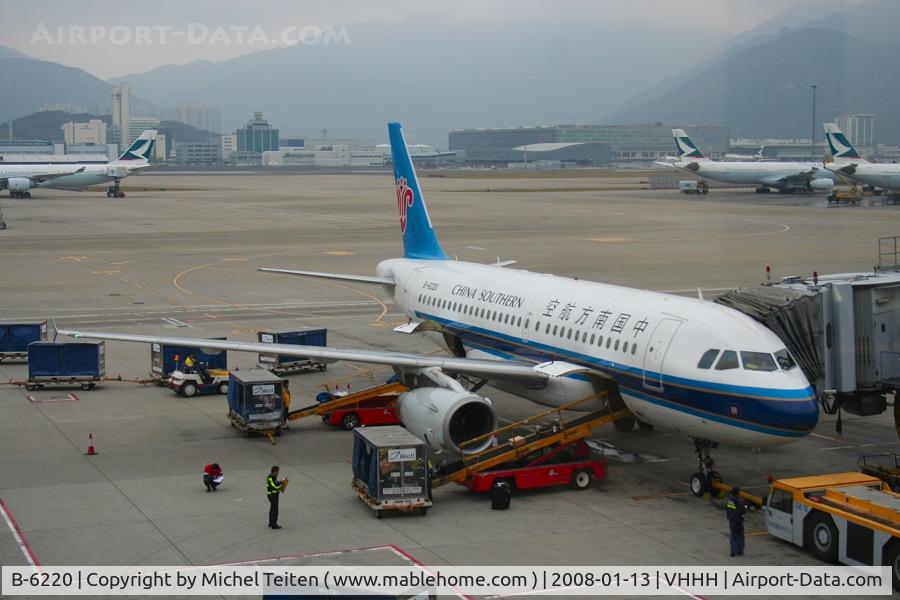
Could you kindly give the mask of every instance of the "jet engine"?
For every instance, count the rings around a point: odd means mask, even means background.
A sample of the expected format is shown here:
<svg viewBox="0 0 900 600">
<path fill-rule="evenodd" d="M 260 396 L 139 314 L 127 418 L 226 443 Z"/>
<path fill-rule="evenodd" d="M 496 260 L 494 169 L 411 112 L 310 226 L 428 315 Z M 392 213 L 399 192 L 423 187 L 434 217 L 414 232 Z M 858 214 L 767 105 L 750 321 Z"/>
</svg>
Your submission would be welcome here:
<svg viewBox="0 0 900 600">
<path fill-rule="evenodd" d="M 15 193 L 20 193 L 28 191 L 32 187 L 30 179 L 25 177 L 14 177 L 7 180 L 7 186 L 10 192 Z"/>
<path fill-rule="evenodd" d="M 400 394 L 397 401 L 398 414 L 403 425 L 416 436 L 426 441 L 433 450 L 448 452 L 457 455 L 474 453 L 486 449 L 491 443 L 490 437 L 464 450 L 460 448 L 460 444 L 496 430 L 496 418 L 493 408 L 487 399 L 468 392 L 438 387 L 422 387 Z"/>
<path fill-rule="evenodd" d="M 814 191 L 832 191 L 834 184 L 831 179 L 823 178 L 818 178 L 816 179 L 812 179 L 809 184 L 810 189 Z"/>
</svg>

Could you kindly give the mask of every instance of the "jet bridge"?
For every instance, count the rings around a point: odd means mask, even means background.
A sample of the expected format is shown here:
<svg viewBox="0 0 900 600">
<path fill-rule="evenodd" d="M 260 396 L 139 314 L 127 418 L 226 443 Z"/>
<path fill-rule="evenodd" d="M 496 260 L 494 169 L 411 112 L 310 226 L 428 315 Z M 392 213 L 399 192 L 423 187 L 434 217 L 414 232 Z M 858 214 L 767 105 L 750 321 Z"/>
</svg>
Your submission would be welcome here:
<svg viewBox="0 0 900 600">
<path fill-rule="evenodd" d="M 782 278 L 779 282 L 744 288 L 721 295 L 715 301 L 743 312 L 770 328 L 782 339 L 815 389 L 825 411 L 831 414 L 842 408 L 859 415 L 879 414 L 886 409 L 886 394 L 900 390 L 900 271 L 877 269 L 869 273 L 848 273 L 804 278 L 799 276 Z M 885 267 L 891 267 L 890 263 L 882 262 Z"/>
</svg>

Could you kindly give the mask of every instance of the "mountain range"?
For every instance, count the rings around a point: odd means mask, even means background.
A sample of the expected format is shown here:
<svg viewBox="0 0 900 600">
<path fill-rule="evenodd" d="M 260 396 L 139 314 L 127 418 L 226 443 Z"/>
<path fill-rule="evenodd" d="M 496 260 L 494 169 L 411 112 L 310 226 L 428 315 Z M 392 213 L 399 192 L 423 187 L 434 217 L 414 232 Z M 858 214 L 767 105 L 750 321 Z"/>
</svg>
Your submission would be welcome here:
<svg viewBox="0 0 900 600">
<path fill-rule="evenodd" d="M 900 144 L 900 80 L 897 67 L 900 1 L 870 0 L 849 6 L 845 0 L 805 0 L 788 5 L 782 14 L 730 40 L 729 46 L 716 50 L 672 26 L 649 19 L 640 31 L 602 22 L 567 23 L 565 28 L 528 25 L 504 27 L 452 20 L 425 27 L 414 18 L 352 25 L 347 40 L 262 50 L 220 62 L 196 61 L 103 81 L 82 70 L 32 58 L 0 46 L 0 79 L 7 93 L 0 97 L 0 117 L 23 116 L 51 104 L 69 104 L 97 114 L 108 111 L 111 83 L 131 82 L 135 111 L 152 114 L 186 100 L 220 107 L 226 131 L 235 129 L 259 109 L 284 133 L 311 133 L 326 128 L 338 136 L 385 137 L 384 122 L 403 119 L 410 140 L 445 147 L 450 128 L 534 125 L 561 122 L 662 122 L 688 127 L 692 124 L 725 124 L 735 137 L 808 137 L 812 126 L 811 85 L 817 85 L 817 122 L 850 113 L 876 113 L 877 141 Z M 648 56 L 640 41 L 649 39 L 675 50 Z"/>
</svg>

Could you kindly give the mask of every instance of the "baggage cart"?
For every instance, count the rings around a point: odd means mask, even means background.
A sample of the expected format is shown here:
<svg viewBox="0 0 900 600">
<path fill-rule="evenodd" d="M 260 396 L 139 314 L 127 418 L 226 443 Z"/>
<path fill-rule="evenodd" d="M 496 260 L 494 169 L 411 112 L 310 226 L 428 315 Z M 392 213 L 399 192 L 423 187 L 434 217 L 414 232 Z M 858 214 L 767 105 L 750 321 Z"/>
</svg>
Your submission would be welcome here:
<svg viewBox="0 0 900 600">
<path fill-rule="evenodd" d="M 229 408 L 229 417 L 233 426 L 249 435 L 256 433 L 265 434 L 274 444 L 274 436 L 279 434 L 285 422 L 285 414 L 283 400 L 283 390 L 284 380 L 268 371 L 254 369 L 230 372 L 227 388 L 227 396 Z"/>
<path fill-rule="evenodd" d="M 411 512 L 417 510 L 423 517 L 432 503 L 430 495 L 431 484 L 428 461 L 428 446 L 400 425 L 354 429 L 354 445 L 352 465 L 353 472 L 352 487 L 357 494 L 374 512 L 377 518 L 381 519 L 384 511 L 394 511 Z"/>
<path fill-rule="evenodd" d="M 896 492 L 900 492 L 900 455 L 896 454 L 882 454 L 878 455 L 868 455 L 859 457 L 858 462 L 858 467 L 859 471 L 865 474 L 877 477 L 889 485 L 892 491 Z"/>
<path fill-rule="evenodd" d="M 301 372 L 307 370 L 325 371 L 327 366 L 326 362 L 316 359 L 271 353 L 259 353 L 257 368 L 269 370 L 278 375 Z M 327 328 L 314 329 L 282 332 L 258 332 L 258 342 L 263 343 L 315 346 L 327 346 Z"/>
<path fill-rule="evenodd" d="M 153 343 L 151 343 L 151 378 L 160 385 L 165 385 L 173 372 L 181 368 L 183 362 L 188 355 L 194 354 L 197 364 L 204 363 L 210 369 L 227 370 L 227 351 L 206 349 L 200 347 Z M 225 337 L 209 338 L 219 340 L 225 340 Z"/>
<path fill-rule="evenodd" d="M 40 341 L 46 341 L 48 332 L 47 321 L 37 321 L 35 322 L 6 322 L 0 323 L 0 362 L 5 360 L 28 361 L 28 345 L 33 342 Z"/>
<path fill-rule="evenodd" d="M 105 375 L 105 342 L 81 342 L 34 342 L 28 345 L 29 376 L 25 386 L 28 390 L 41 389 L 48 385 L 79 384 L 84 391 L 93 388 Z"/>
</svg>

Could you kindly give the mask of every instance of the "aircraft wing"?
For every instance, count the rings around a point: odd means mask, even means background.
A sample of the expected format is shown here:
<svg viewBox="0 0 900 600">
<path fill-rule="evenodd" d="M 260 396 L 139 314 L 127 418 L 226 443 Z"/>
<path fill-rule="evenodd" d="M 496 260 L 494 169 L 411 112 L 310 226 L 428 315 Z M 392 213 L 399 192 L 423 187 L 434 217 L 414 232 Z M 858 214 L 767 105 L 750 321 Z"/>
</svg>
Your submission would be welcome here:
<svg viewBox="0 0 900 600">
<path fill-rule="evenodd" d="M 763 183 L 775 186 L 787 183 L 808 183 L 821 175 L 822 171 L 818 167 L 813 167 L 806 171 L 799 171 L 793 174 L 763 179 Z"/>
<path fill-rule="evenodd" d="M 57 333 L 77 338 L 85 338 L 200 347 L 205 349 L 243 351 L 257 353 L 271 353 L 320 359 L 329 362 L 345 361 L 384 365 L 402 368 L 416 368 L 437 367 L 448 373 L 455 373 L 534 384 L 542 382 L 552 377 L 552 373 L 536 369 L 534 365 L 525 362 L 498 360 L 483 360 L 442 356 L 434 356 L 375 350 L 342 349 L 319 346 L 309 346 L 192 338 L 172 337 L 58 329 Z"/>
<path fill-rule="evenodd" d="M 35 183 L 41 183 L 58 178 L 80 173 L 84 171 L 86 167 L 82 166 L 81 167 L 64 173 L 34 175 L 22 176 L 20 177 L 28 179 Z M 0 179 L 3 183 L 3 187 L 7 187 L 9 177 Z"/>
</svg>

